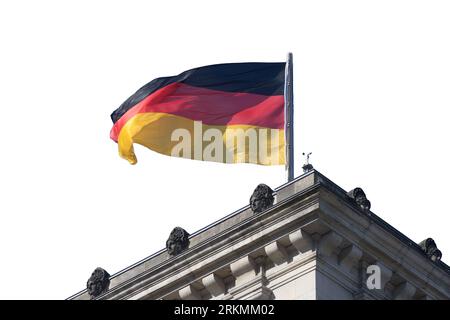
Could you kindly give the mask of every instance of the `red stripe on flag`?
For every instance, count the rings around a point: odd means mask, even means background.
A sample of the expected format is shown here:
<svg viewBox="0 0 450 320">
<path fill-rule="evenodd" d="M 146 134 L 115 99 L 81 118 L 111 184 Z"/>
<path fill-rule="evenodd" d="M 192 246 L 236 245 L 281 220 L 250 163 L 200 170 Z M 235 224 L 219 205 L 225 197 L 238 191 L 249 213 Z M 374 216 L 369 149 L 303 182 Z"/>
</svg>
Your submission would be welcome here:
<svg viewBox="0 0 450 320">
<path fill-rule="evenodd" d="M 110 136 L 112 140 L 117 141 L 121 129 L 127 121 L 137 114 L 149 112 L 161 112 L 181 116 L 210 125 L 251 125 L 276 129 L 284 129 L 284 99 L 283 95 L 268 96 L 255 94 L 235 92 L 227 92 L 196 87 L 180 83 L 173 83 L 162 88 L 156 91 L 130 109 L 116 122 L 111 130 Z"/>
</svg>

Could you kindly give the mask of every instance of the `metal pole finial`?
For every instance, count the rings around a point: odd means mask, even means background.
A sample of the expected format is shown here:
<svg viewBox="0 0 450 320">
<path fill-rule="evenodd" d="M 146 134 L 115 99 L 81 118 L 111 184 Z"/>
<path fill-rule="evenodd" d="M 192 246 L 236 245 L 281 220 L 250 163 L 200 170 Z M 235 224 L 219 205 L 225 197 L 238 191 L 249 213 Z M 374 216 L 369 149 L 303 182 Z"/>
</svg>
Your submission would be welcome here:
<svg viewBox="0 0 450 320">
<path fill-rule="evenodd" d="M 305 156 L 306 156 L 306 164 L 309 164 L 309 160 L 311 154 L 312 156 L 312 152 L 307 153 L 307 154 L 303 152 L 302 155 Z"/>
</svg>

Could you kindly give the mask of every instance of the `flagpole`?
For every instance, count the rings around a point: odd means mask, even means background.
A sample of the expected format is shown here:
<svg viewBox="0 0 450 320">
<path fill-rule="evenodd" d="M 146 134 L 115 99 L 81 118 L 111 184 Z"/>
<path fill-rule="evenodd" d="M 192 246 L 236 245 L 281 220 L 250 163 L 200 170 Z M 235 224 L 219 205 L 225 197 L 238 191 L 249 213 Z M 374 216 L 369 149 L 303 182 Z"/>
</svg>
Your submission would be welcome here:
<svg viewBox="0 0 450 320">
<path fill-rule="evenodd" d="M 294 179 L 294 137 L 293 133 L 294 125 L 293 127 L 294 121 L 293 114 L 294 112 L 293 107 L 293 54 L 288 52 L 286 65 L 285 70 L 285 85 L 284 89 L 285 111 L 285 149 L 286 169 L 288 183 Z"/>
</svg>

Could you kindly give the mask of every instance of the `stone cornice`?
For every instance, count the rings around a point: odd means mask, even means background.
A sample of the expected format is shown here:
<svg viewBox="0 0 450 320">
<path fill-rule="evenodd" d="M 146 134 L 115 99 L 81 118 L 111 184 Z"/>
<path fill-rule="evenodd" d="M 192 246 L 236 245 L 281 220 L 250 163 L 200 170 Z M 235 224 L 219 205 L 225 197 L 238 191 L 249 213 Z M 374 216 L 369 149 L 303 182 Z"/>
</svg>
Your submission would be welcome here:
<svg viewBox="0 0 450 320">
<path fill-rule="evenodd" d="M 318 183 L 327 189 L 336 196 L 338 196 L 344 204 L 352 209 L 352 213 L 356 213 L 361 216 L 364 216 L 372 222 L 376 224 L 387 232 L 395 237 L 403 243 L 411 248 L 416 251 L 418 255 L 423 257 L 424 259 L 428 259 L 424 253 L 419 245 L 375 214 L 370 211 L 365 214 L 360 211 L 353 203 L 349 201 L 346 192 L 341 188 L 333 182 L 318 172 L 316 171 Z M 439 268 L 440 268 L 450 276 L 450 266 L 441 261 L 438 261 L 433 264 Z"/>
<path fill-rule="evenodd" d="M 439 291 L 434 293 L 439 297 L 444 297 L 449 295 L 450 279 L 445 269 L 425 257 L 422 252 L 418 252 L 408 243 L 398 241 L 398 237 L 387 230 L 382 225 L 375 223 L 364 215 L 355 215 L 352 209 L 348 210 L 342 209 L 342 203 L 336 201 L 331 198 L 337 194 L 333 193 L 327 193 L 329 196 L 321 195 L 320 210 L 320 215 L 319 220 L 330 228 L 338 232 L 347 240 L 360 246 L 363 250 L 365 254 L 371 256 L 374 261 L 382 261 L 389 268 L 406 280 L 415 284 L 416 288 L 420 288 Z M 443 280 L 448 286 L 442 286 Z M 446 292 L 444 288 L 448 288 Z"/>
<path fill-rule="evenodd" d="M 307 254 L 303 258 L 316 256 L 315 250 L 316 242 L 319 241 L 319 252 L 335 255 L 341 270 L 328 262 L 324 264 L 331 273 L 340 274 L 348 279 L 344 282 L 352 284 L 350 289 L 355 292 L 358 287 L 349 270 L 361 259 L 382 260 L 389 270 L 395 270 L 395 274 L 406 280 L 405 289 L 397 288 L 398 296 L 409 294 L 412 287 L 431 292 L 435 298 L 442 298 L 450 295 L 439 282 L 444 281 L 450 288 L 450 268 L 441 261 L 433 262 L 426 257 L 420 247 L 370 211 L 362 212 L 349 198 L 346 192 L 321 174 L 313 170 L 276 189 L 276 204 L 259 214 L 253 214 L 247 206 L 196 232 L 189 237 L 190 247 L 174 257 L 169 257 L 166 250 L 162 250 L 112 276 L 109 290 L 96 299 L 154 299 L 178 292 L 178 296 L 199 298 L 201 293 L 190 284 L 197 282 L 202 284 L 213 297 L 227 291 L 225 281 L 214 273 L 249 255 L 265 255 L 280 273 L 279 277 L 272 270 L 267 273 L 268 280 L 277 280 L 284 272 L 306 262 L 291 261 L 285 266 L 284 261 L 289 259 L 289 255 L 281 240 L 301 253 L 309 248 L 313 250 L 311 254 Z M 337 243 L 335 238 L 343 238 L 338 247 L 329 249 L 325 244 L 327 237 L 333 237 L 333 243 Z M 269 288 L 250 285 L 263 296 L 268 294 Z M 86 298 L 87 294 L 84 290 L 68 299 L 79 299 Z M 374 294 L 373 298 L 381 298 L 386 295 Z M 360 289 L 360 293 L 367 296 L 371 294 Z M 230 291 L 241 292 L 238 287 Z M 233 295 L 225 294 L 229 299 Z M 326 234 L 331 229 L 334 233 Z"/>
<path fill-rule="evenodd" d="M 318 199 L 317 194 L 318 184 L 288 199 L 280 202 L 275 206 L 259 215 L 255 215 L 220 233 L 198 244 L 179 255 L 164 262 L 138 275 L 123 283 L 112 288 L 99 299 L 117 299 L 130 298 L 127 293 L 131 291 L 131 296 L 141 296 L 140 293 L 150 286 L 154 288 L 157 284 L 170 279 L 170 284 L 175 289 L 186 281 L 195 281 L 223 266 L 234 262 L 229 258 L 248 254 L 256 248 L 262 248 L 274 239 L 279 238 L 298 227 L 302 222 L 306 223 L 306 218 L 310 219 L 314 217 L 308 214 L 318 209 Z M 181 275 L 191 276 L 180 281 Z"/>
</svg>

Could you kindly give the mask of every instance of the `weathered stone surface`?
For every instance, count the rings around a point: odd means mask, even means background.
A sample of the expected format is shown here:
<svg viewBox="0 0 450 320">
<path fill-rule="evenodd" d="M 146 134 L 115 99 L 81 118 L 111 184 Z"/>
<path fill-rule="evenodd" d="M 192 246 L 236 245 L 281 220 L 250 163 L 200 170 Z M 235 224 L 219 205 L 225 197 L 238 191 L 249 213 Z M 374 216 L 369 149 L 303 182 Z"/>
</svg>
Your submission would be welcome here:
<svg viewBox="0 0 450 320">
<path fill-rule="evenodd" d="M 312 250 L 314 245 L 313 239 L 303 230 L 301 229 L 289 234 L 289 239 L 292 245 L 301 253 L 303 253 L 309 250 Z"/>
<path fill-rule="evenodd" d="M 425 253 L 429 259 L 430 258 L 433 261 L 437 261 L 441 260 L 442 255 L 441 251 L 437 248 L 435 241 L 431 238 L 428 238 L 419 243 L 419 245 Z"/>
<path fill-rule="evenodd" d="M 209 275 L 202 279 L 202 282 L 208 292 L 214 297 L 218 296 L 224 293 L 225 291 L 225 285 L 222 278 L 213 273 Z"/>
<path fill-rule="evenodd" d="M 175 227 L 172 231 L 167 241 L 166 242 L 166 247 L 169 254 L 170 255 L 174 256 L 179 254 L 183 251 L 189 247 L 189 233 L 188 233 L 183 229 L 179 227 Z"/>
<path fill-rule="evenodd" d="M 254 191 L 250 199 L 250 206 L 253 212 L 254 213 L 258 213 L 262 212 L 272 206 L 274 202 L 273 190 L 268 186 L 264 184 L 259 184 Z"/>
<path fill-rule="evenodd" d="M 413 297 L 416 291 L 416 288 L 411 284 L 407 282 L 403 282 L 395 288 L 393 295 L 393 296 L 395 300 L 409 300 L 413 299 Z"/>
<path fill-rule="evenodd" d="M 363 255 L 362 251 L 358 246 L 354 245 L 350 245 L 342 250 L 339 254 L 340 264 L 346 268 L 347 270 L 351 270 L 353 267 L 357 267 L 359 262 Z"/>
<path fill-rule="evenodd" d="M 288 254 L 285 248 L 281 244 L 276 241 L 264 247 L 265 252 L 270 260 L 276 265 L 280 265 L 288 259 Z"/>
<path fill-rule="evenodd" d="M 202 298 L 200 294 L 197 289 L 196 289 L 191 285 L 189 285 L 183 288 L 179 291 L 179 295 L 181 300 L 202 300 Z"/>
<path fill-rule="evenodd" d="M 369 212 L 371 207 L 371 203 L 370 202 L 367 198 L 364 192 L 361 188 L 355 188 L 347 193 L 347 194 L 352 200 L 361 210 L 365 212 Z"/>
<path fill-rule="evenodd" d="M 343 240 L 343 238 L 335 232 L 334 231 L 330 231 L 321 238 L 319 244 L 319 248 L 318 246 L 319 253 L 328 256 L 330 256 L 332 253 L 337 251 Z"/>
<path fill-rule="evenodd" d="M 92 299 L 97 297 L 108 290 L 110 282 L 110 279 L 109 281 L 110 276 L 108 272 L 103 269 L 99 267 L 94 270 L 87 282 L 87 290 L 91 298 Z"/>
</svg>

